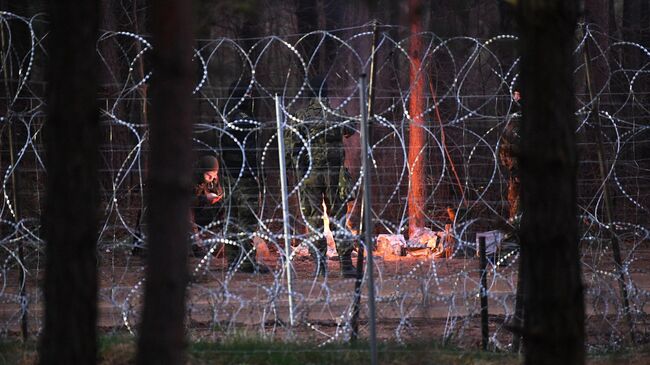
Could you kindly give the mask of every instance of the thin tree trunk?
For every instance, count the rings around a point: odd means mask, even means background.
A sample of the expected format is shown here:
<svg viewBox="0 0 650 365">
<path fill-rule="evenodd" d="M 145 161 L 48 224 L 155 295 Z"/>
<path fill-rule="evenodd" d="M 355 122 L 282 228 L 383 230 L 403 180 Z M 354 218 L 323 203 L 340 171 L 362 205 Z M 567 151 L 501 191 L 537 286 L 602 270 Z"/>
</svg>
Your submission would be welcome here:
<svg viewBox="0 0 650 365">
<path fill-rule="evenodd" d="M 159 0 L 151 3 L 153 46 L 153 65 L 154 73 L 151 90 L 152 102 L 151 115 L 154 122 L 150 124 L 150 145 L 151 151 L 146 194 L 149 247 L 145 289 L 145 304 L 142 319 L 137 358 L 138 364 L 183 364 L 185 360 L 185 296 L 188 279 L 187 264 L 189 227 L 188 214 L 190 201 L 191 179 L 192 83 L 193 79 L 192 58 L 193 37 L 190 5 L 180 0 Z"/>
<path fill-rule="evenodd" d="M 423 118 L 425 90 L 425 75 L 421 68 L 423 47 L 421 36 L 416 34 L 423 31 L 422 14 L 424 7 L 421 0 L 409 0 L 409 17 L 411 36 L 409 43 L 410 73 L 410 84 L 411 92 L 409 98 L 409 113 L 411 120 L 409 131 L 409 141 L 408 162 L 410 170 L 410 185 L 408 197 L 409 236 L 413 235 L 418 228 L 425 227 L 425 205 L 426 201 L 425 172 L 427 154 L 423 149 L 426 143 L 426 137 Z"/>
<path fill-rule="evenodd" d="M 584 335 L 584 308 L 577 227 L 576 186 L 577 157 L 575 132 L 573 66 L 574 37 L 578 14 L 578 0 L 546 0 L 519 3 L 521 34 L 520 46 L 522 61 L 521 67 L 523 103 L 523 117 L 521 129 L 521 199 L 523 215 L 521 225 L 521 253 L 524 267 L 524 318 L 525 364 L 583 364 L 585 360 Z"/>
<path fill-rule="evenodd" d="M 96 362 L 97 354 L 96 319 L 97 315 L 97 267 L 96 244 L 98 236 L 98 211 L 99 195 L 97 166 L 99 162 L 98 146 L 99 135 L 98 107 L 96 102 L 98 61 L 95 47 L 98 33 L 99 1 L 62 1 L 50 5 L 49 63 L 48 119 L 45 125 L 45 137 L 47 164 L 47 190 L 43 220 L 44 235 L 46 243 L 46 268 L 44 286 L 45 308 L 45 322 L 40 344 L 40 364 L 92 364 Z"/>
</svg>

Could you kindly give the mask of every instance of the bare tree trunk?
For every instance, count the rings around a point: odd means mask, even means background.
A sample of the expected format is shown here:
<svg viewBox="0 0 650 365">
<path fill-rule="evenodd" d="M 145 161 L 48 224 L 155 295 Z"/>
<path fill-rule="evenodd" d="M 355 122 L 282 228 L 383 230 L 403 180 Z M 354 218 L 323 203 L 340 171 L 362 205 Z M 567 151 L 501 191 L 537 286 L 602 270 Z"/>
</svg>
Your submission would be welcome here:
<svg viewBox="0 0 650 365">
<path fill-rule="evenodd" d="M 42 223 L 46 243 L 46 267 L 44 287 L 45 307 L 45 322 L 40 344 L 40 364 L 92 364 L 96 362 L 97 352 L 96 323 L 97 313 L 97 266 L 96 243 L 98 236 L 98 209 L 99 196 L 97 167 L 99 162 L 98 149 L 99 137 L 98 107 L 96 102 L 98 61 L 95 47 L 97 39 L 99 6 L 98 1 L 61 1 L 50 5 L 49 66 L 48 118 L 45 128 L 47 167 L 47 189 L 45 212 Z"/>
<path fill-rule="evenodd" d="M 523 115 L 521 130 L 521 198 L 523 215 L 521 225 L 521 258 L 525 267 L 524 320 L 525 364 L 583 364 L 585 360 L 584 337 L 584 306 L 577 229 L 576 184 L 577 161 L 574 112 L 575 108 L 573 74 L 574 33 L 578 15 L 578 0 L 546 0 L 531 2 L 519 2 L 521 36 Z"/>
<path fill-rule="evenodd" d="M 146 218 L 148 222 L 149 253 L 145 289 L 145 306 L 143 312 L 137 359 L 138 364 L 184 364 L 185 330 L 184 324 L 186 287 L 188 280 L 187 264 L 189 227 L 188 214 L 190 201 L 191 181 L 192 84 L 193 72 L 191 60 L 193 40 L 191 16 L 191 6 L 180 0 L 159 0 L 151 3 L 153 46 L 153 67 L 155 74 L 153 78 L 151 91 L 152 101 L 151 115 L 154 122 L 150 124 L 150 145 L 151 151 L 146 196 L 149 213 Z"/>
<path fill-rule="evenodd" d="M 425 177 L 427 154 L 424 150 L 426 143 L 426 137 L 423 120 L 425 89 L 425 73 L 421 70 L 423 46 L 421 36 L 415 34 L 423 31 L 422 19 L 424 7 L 421 0 L 409 0 L 409 17 L 411 36 L 409 43 L 410 73 L 410 81 L 409 112 L 411 120 L 409 131 L 409 143 L 408 160 L 410 171 L 410 185 L 408 197 L 409 236 L 413 235 L 417 229 L 425 226 L 425 208 L 426 200 Z"/>
</svg>

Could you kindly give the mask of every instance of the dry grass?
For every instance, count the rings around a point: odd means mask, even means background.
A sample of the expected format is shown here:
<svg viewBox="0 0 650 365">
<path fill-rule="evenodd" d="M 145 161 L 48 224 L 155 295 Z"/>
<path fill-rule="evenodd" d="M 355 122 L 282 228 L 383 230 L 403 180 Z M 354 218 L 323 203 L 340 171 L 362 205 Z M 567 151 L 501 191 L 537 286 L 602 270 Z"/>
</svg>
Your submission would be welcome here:
<svg viewBox="0 0 650 365">
<path fill-rule="evenodd" d="M 207 364 L 245 364 L 249 365 L 262 364 L 304 365 L 315 364 L 358 363 L 370 363 L 367 344 L 361 343 L 354 345 L 335 343 L 320 348 L 312 344 L 292 342 L 288 343 L 265 341 L 252 338 L 241 338 L 222 343 L 194 342 L 188 348 L 188 364 L 194 365 Z M 523 363 L 521 356 L 505 353 L 469 351 L 432 343 L 425 343 L 401 345 L 393 343 L 384 343 L 379 346 L 379 363 L 397 365 L 418 364 L 479 365 L 514 365 Z M 109 336 L 101 338 L 98 364 L 107 365 L 120 365 L 135 364 L 135 340 L 131 337 Z M 9 364 L 31 365 L 37 363 L 36 344 L 32 341 L 24 344 L 18 341 L 0 342 L 0 365 Z M 646 347 L 631 351 L 590 356 L 587 365 L 644 365 L 650 363 L 650 348 Z"/>
</svg>

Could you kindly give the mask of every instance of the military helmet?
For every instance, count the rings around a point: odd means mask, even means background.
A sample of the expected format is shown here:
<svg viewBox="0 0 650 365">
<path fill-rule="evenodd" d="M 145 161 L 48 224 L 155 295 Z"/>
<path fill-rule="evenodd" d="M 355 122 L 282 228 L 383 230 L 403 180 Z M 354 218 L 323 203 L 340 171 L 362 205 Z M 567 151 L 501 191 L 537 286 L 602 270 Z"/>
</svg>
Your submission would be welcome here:
<svg viewBox="0 0 650 365">
<path fill-rule="evenodd" d="M 199 160 L 197 168 L 202 172 L 217 170 L 219 169 L 219 163 L 216 157 L 215 157 L 211 155 L 203 155 Z"/>
</svg>

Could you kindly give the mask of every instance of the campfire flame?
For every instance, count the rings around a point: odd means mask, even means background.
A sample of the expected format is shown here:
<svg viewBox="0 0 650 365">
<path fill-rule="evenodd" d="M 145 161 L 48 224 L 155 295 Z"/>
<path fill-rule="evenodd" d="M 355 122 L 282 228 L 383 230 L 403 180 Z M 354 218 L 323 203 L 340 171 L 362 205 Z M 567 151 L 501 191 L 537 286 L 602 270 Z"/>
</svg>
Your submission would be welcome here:
<svg viewBox="0 0 650 365">
<path fill-rule="evenodd" d="M 326 238 L 327 242 L 329 248 L 335 249 L 336 247 L 335 241 L 330 226 L 330 220 L 325 202 L 323 199 L 322 206 L 323 210 L 324 234 Z M 352 219 L 351 221 L 350 217 L 353 212 L 354 208 L 354 203 L 350 202 L 349 204 L 346 204 L 346 217 L 345 215 L 346 226 L 354 236 L 358 234 L 358 230 L 353 227 Z"/>
<path fill-rule="evenodd" d="M 322 203 L 323 211 L 324 233 L 325 236 L 327 241 L 328 248 L 335 248 L 336 247 L 332 232 L 330 228 L 330 220 L 328 214 L 326 205 L 324 199 Z"/>
</svg>

